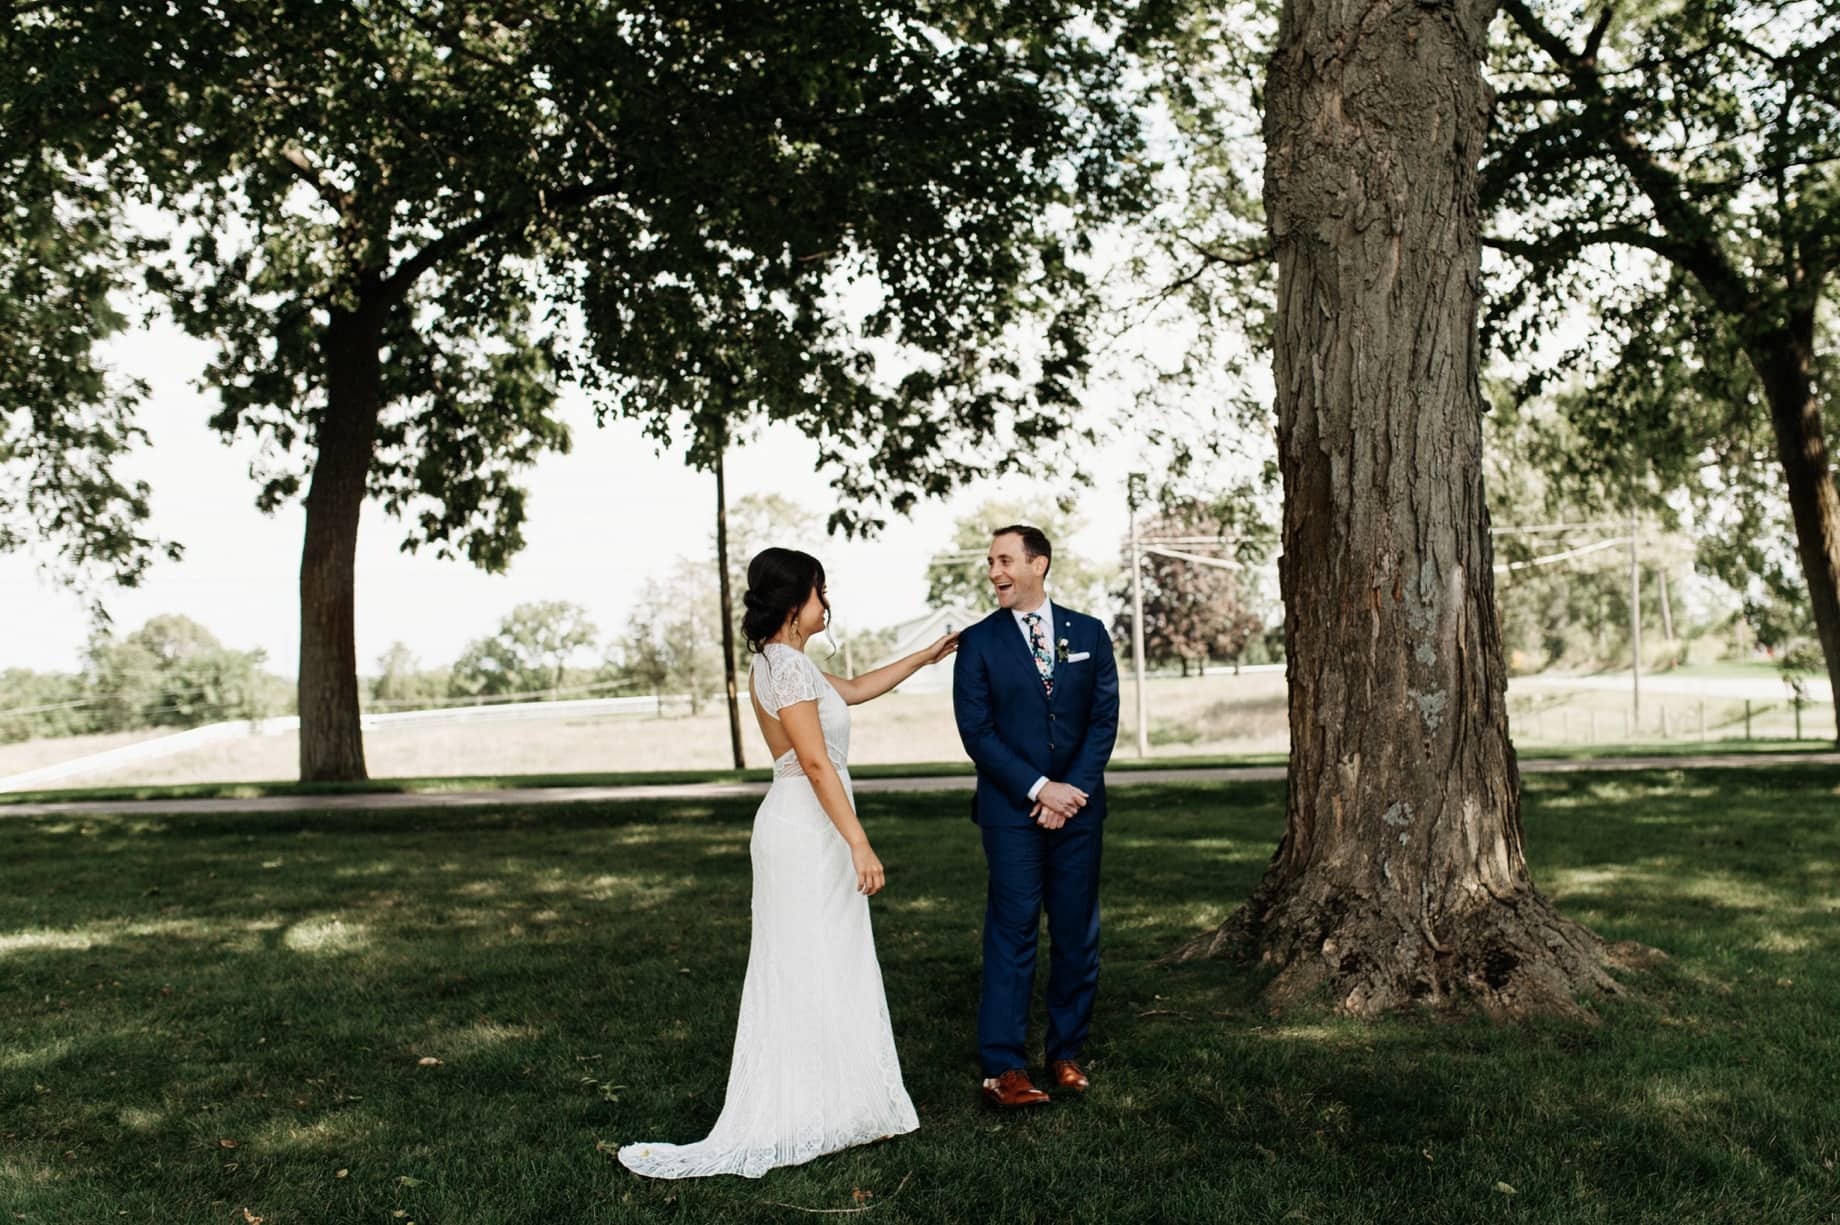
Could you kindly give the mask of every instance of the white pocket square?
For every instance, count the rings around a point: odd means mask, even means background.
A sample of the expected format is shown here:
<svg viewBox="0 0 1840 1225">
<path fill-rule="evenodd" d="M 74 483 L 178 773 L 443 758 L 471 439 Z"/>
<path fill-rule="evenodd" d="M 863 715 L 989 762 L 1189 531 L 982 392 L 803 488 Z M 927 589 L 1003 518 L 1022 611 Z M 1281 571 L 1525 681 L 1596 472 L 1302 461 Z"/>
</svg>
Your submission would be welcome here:
<svg viewBox="0 0 1840 1225">
<path fill-rule="evenodd" d="M 1069 655 L 1066 662 L 1071 663 L 1075 663 L 1089 660 L 1091 656 L 1091 652 L 1076 652 Z"/>
</svg>

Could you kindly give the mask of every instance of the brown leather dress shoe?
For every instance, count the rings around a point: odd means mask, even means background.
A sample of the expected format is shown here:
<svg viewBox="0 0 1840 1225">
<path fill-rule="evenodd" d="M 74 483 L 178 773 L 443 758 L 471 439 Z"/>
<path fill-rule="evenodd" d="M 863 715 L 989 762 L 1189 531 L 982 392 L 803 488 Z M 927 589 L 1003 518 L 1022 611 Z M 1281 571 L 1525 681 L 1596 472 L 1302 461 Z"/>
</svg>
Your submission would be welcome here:
<svg viewBox="0 0 1840 1225">
<path fill-rule="evenodd" d="M 982 1090 L 984 1098 L 991 1105 L 1007 1109 L 1045 1105 L 1051 1100 L 1048 1094 L 1034 1087 L 1026 1072 L 1021 1069 L 1012 1069 L 995 1078 L 984 1080 Z"/>
<path fill-rule="evenodd" d="M 1055 1089 L 1083 1095 L 1090 1088 L 1090 1080 L 1075 1061 L 1069 1060 L 1048 1061 L 1046 1068 L 1048 1078 Z"/>
</svg>

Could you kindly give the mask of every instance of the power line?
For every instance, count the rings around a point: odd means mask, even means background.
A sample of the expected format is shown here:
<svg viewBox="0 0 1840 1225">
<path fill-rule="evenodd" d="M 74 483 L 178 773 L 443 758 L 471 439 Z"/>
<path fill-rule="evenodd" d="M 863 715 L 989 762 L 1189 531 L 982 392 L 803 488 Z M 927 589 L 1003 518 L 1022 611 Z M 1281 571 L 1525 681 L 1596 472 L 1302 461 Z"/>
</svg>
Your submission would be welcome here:
<svg viewBox="0 0 1840 1225">
<path fill-rule="evenodd" d="M 15 708 L 0 708 L 0 718 L 23 715 L 30 715 L 97 705 L 101 704 L 99 699 L 81 699 L 78 700 Z"/>
<path fill-rule="evenodd" d="M 1209 557 L 1162 547 L 1144 541 L 1140 546 L 1143 553 L 1155 554 L 1189 562 L 1198 565 L 1237 571 L 1247 569 L 1242 563 L 1229 559 Z"/>
<path fill-rule="evenodd" d="M 1595 542 L 1589 545 L 1526 560 L 1494 565 L 1495 573 L 1506 573 L 1532 567 L 1553 564 L 1609 549 L 1631 544 L 1633 537 L 1625 536 Z"/>
<path fill-rule="evenodd" d="M 1601 530 L 1609 528 L 1625 528 L 1627 524 L 1616 521 L 1602 521 L 1598 522 L 1546 524 L 1492 528 L 1490 534 L 1499 535 L 1558 533 L 1577 530 Z"/>
</svg>

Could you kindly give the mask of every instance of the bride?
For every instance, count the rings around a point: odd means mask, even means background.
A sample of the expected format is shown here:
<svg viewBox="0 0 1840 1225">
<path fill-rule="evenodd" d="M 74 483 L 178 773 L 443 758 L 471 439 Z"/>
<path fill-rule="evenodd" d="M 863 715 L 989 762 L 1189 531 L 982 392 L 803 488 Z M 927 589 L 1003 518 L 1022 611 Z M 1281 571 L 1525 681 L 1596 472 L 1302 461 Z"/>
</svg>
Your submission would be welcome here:
<svg viewBox="0 0 1840 1225">
<path fill-rule="evenodd" d="M 707 1138 L 687 1145 L 636 1142 L 619 1149 L 619 1161 L 637 1173 L 666 1179 L 734 1173 L 749 1177 L 862 1143 L 914 1131 L 919 1123 L 901 1078 L 866 901 L 885 886 L 884 869 L 855 814 L 847 764 L 850 706 L 884 694 L 925 665 L 942 660 L 957 648 L 957 634 L 948 634 L 921 651 L 852 680 L 824 674 L 804 653 L 809 638 L 829 625 L 824 570 L 816 558 L 796 550 L 768 547 L 749 562 L 743 629 L 754 654 L 748 682 L 755 716 L 774 759 L 774 780 L 755 817 L 750 845 L 753 874 L 752 936 L 724 1107 Z"/>
</svg>

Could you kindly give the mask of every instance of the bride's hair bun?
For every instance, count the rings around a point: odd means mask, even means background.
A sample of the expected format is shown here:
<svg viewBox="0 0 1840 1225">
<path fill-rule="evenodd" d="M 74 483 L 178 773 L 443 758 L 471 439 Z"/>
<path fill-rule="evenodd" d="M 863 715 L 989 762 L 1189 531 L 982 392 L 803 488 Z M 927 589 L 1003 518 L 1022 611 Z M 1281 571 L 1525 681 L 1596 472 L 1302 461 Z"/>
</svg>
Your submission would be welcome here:
<svg viewBox="0 0 1840 1225">
<path fill-rule="evenodd" d="M 798 550 L 770 547 L 756 554 L 750 562 L 747 571 L 748 586 L 743 596 L 743 635 L 752 651 L 757 652 L 816 591 L 822 601 L 826 575 L 822 565 L 814 556 Z M 822 627 L 807 627 L 812 633 Z"/>
</svg>

